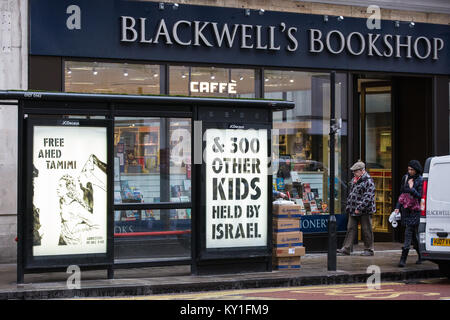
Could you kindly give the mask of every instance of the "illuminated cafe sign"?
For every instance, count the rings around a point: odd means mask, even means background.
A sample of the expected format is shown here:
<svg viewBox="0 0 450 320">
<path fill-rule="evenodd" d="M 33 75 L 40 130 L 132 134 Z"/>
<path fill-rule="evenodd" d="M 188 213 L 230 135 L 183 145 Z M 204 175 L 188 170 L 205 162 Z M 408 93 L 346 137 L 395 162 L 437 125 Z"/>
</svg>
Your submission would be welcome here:
<svg viewBox="0 0 450 320">
<path fill-rule="evenodd" d="M 191 81 L 190 84 L 190 91 L 193 93 L 220 93 L 233 94 L 237 94 L 236 87 L 236 83 L 232 82 L 228 83 L 218 82 L 205 82 Z"/>
<path fill-rule="evenodd" d="M 400 57 L 438 60 L 440 51 L 444 49 L 444 39 L 437 37 L 433 37 L 386 34 L 371 32 L 365 34 L 356 31 L 345 34 L 339 30 L 331 30 L 325 33 L 318 29 L 311 28 L 306 30 L 300 30 L 296 27 L 288 26 L 283 21 L 278 25 L 267 26 L 244 24 L 231 24 L 225 23 L 220 26 L 218 22 L 177 20 L 172 24 L 167 23 L 165 19 L 161 19 L 155 24 L 150 23 L 151 19 L 146 17 L 120 16 L 121 27 L 120 41 L 124 43 L 129 42 L 137 42 L 143 45 L 155 45 L 162 44 L 166 45 L 216 47 L 220 48 L 225 47 L 231 48 L 237 44 L 242 49 L 250 49 L 272 51 L 286 50 L 292 52 L 305 49 L 306 45 L 298 42 L 298 32 L 308 32 L 308 53 L 320 53 L 325 50 L 332 54 L 339 55 L 345 50 L 352 55 L 357 56 L 361 55 L 374 56 L 385 58 L 393 57 L 400 58 Z M 283 49 L 276 38 L 279 33 L 279 29 L 287 41 Z M 180 34 L 184 28 L 191 32 L 184 32 L 184 38 Z"/>
</svg>

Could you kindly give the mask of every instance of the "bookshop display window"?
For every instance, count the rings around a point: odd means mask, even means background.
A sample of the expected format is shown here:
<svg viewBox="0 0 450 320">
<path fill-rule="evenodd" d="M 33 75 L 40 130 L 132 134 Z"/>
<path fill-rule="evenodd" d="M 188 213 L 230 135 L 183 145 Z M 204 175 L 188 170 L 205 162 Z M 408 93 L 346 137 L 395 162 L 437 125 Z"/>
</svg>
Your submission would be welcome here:
<svg viewBox="0 0 450 320">
<path fill-rule="evenodd" d="M 65 69 L 64 73 L 65 85 L 65 92 L 105 93 L 136 94 L 160 94 L 160 65 L 122 63 L 100 62 L 76 61 L 65 61 Z"/>
<path fill-rule="evenodd" d="M 330 77 L 329 73 L 315 73 L 284 70 L 266 70 L 264 72 L 264 98 L 289 100 L 294 101 L 296 106 L 293 110 L 275 112 L 273 116 L 273 166 L 273 189 L 288 194 L 290 198 L 301 205 L 305 215 L 329 215 L 329 151 Z M 346 87 L 346 74 L 336 74 L 336 118 L 343 118 L 343 126 L 336 136 L 335 157 L 335 214 L 345 213 L 345 206 L 347 187 L 347 175 L 348 167 L 346 158 L 347 134 Z"/>
<path fill-rule="evenodd" d="M 255 69 L 220 68 L 216 67 L 173 66 L 169 66 L 169 77 L 170 81 L 169 90 L 169 95 L 200 96 L 226 97 L 241 98 L 255 98 Z"/>
</svg>

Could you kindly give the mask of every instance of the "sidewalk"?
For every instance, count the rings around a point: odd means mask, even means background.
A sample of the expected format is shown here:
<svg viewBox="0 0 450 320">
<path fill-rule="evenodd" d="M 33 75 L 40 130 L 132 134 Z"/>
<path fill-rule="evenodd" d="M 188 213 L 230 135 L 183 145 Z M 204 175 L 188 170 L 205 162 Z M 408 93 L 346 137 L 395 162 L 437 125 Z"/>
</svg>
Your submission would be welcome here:
<svg viewBox="0 0 450 320">
<path fill-rule="evenodd" d="M 393 281 L 425 278 L 440 277 L 437 265 L 426 260 L 420 265 L 415 264 L 417 256 L 414 250 L 410 251 L 406 267 L 398 269 L 397 264 L 400 258 L 402 243 L 375 243 L 375 255 L 371 257 L 361 257 L 362 248 L 361 244 L 356 246 L 351 256 L 337 256 L 337 271 L 327 271 L 327 253 L 305 255 L 302 259 L 302 265 L 301 270 L 254 273 L 200 276 L 194 276 L 190 274 L 190 266 L 155 267 L 151 268 L 127 269 L 115 269 L 115 279 L 107 280 L 107 270 L 89 271 L 81 271 L 81 289 L 67 289 L 66 282 L 70 275 L 63 272 L 55 273 L 25 274 L 25 284 L 16 285 L 16 264 L 8 264 L 0 265 L 0 299 L 44 299 L 82 297 L 123 296 L 145 295 L 216 290 L 270 287 L 280 287 L 327 284 L 365 283 L 371 273 L 367 273 L 367 267 L 374 264 L 381 269 L 381 281 Z"/>
</svg>

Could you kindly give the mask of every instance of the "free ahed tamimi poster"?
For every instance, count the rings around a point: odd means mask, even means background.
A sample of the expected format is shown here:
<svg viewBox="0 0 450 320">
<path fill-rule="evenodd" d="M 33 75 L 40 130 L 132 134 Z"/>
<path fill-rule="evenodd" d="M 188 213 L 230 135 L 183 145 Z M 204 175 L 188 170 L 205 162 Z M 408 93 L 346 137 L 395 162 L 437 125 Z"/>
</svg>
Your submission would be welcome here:
<svg viewBox="0 0 450 320">
<path fill-rule="evenodd" d="M 268 166 L 267 143 L 267 129 L 261 129 L 208 129 L 205 133 L 206 148 L 204 155 L 206 170 L 206 248 L 227 248 L 267 246 L 267 174 Z"/>
<path fill-rule="evenodd" d="M 33 151 L 33 256 L 85 254 L 106 253 L 107 243 L 107 139 L 106 127 L 54 126 L 34 126 Z"/>
</svg>

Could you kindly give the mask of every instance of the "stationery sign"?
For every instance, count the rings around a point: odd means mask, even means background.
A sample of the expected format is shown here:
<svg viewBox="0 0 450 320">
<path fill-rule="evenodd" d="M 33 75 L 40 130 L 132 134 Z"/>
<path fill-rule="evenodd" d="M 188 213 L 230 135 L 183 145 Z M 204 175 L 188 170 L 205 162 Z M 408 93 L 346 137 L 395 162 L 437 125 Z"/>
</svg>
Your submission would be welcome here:
<svg viewBox="0 0 450 320">
<path fill-rule="evenodd" d="M 209 129 L 205 131 L 206 148 L 204 154 L 206 165 L 206 248 L 227 248 L 267 246 L 267 210 L 268 192 L 267 188 L 268 160 L 267 129 Z"/>
<path fill-rule="evenodd" d="M 33 139 L 33 243 L 33 256 L 46 256 L 84 254 L 101 254 L 107 252 L 107 127 L 81 127 L 71 120 L 67 126 L 34 126 Z"/>
</svg>

